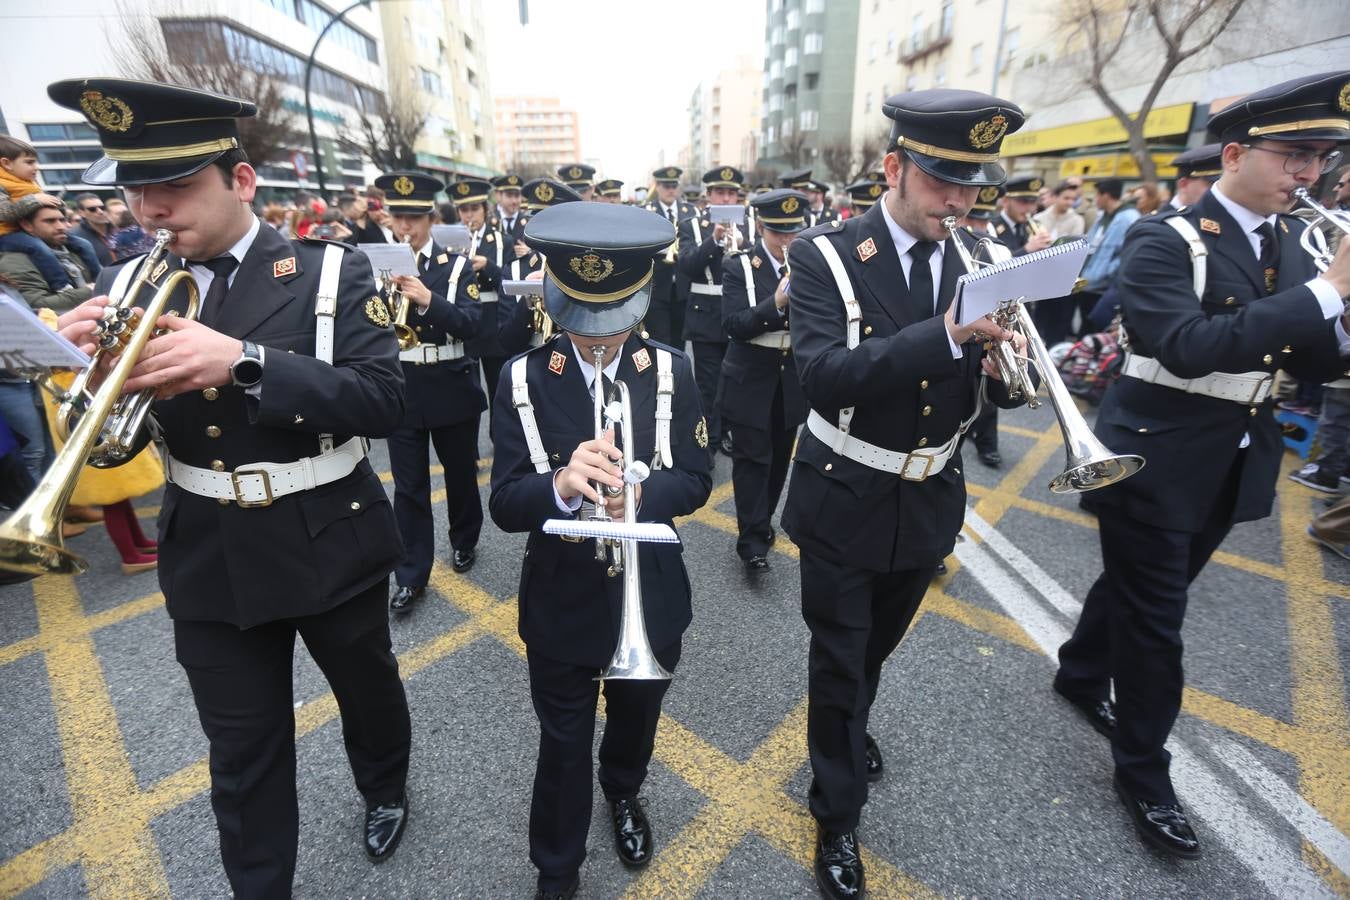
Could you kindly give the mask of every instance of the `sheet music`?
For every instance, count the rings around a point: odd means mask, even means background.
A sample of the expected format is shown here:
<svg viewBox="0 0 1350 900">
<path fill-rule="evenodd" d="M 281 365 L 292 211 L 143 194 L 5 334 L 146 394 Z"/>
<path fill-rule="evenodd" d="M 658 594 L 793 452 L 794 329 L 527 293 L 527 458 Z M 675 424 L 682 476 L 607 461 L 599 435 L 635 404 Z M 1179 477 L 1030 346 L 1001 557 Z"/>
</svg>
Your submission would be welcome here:
<svg viewBox="0 0 1350 900">
<path fill-rule="evenodd" d="M 1088 255 L 1088 244 L 1079 240 L 1054 246 L 961 276 L 958 281 L 958 324 L 965 325 L 994 311 L 1000 301 L 1016 299 L 1031 301 L 1059 298 L 1069 295 Z"/>
<path fill-rule="evenodd" d="M 501 293 L 513 296 L 543 296 L 543 280 L 526 281 L 504 280 L 501 284 Z"/>
<path fill-rule="evenodd" d="M 709 221 L 714 224 L 728 224 L 741 225 L 745 224 L 746 212 L 745 207 L 735 204 L 728 204 L 724 205 L 714 204 L 707 207 Z"/>
<path fill-rule="evenodd" d="M 92 360 L 72 343 L 50 328 L 37 317 L 20 295 L 6 286 L 0 285 L 0 368 L 12 371 L 41 368 L 86 368 Z"/>
<path fill-rule="evenodd" d="M 439 224 L 431 226 L 431 238 L 438 244 L 442 245 L 450 252 L 455 254 L 466 255 L 470 252 L 471 244 L 470 232 L 466 226 L 455 224 Z"/>
<path fill-rule="evenodd" d="M 545 522 L 542 529 L 545 533 L 577 537 L 585 537 L 627 540 L 642 542 L 679 543 L 679 538 L 671 527 L 662 523 L 651 522 L 641 523 L 629 523 L 617 521 L 598 522 L 585 519 L 572 520 L 550 519 Z"/>
<path fill-rule="evenodd" d="M 377 277 L 386 271 L 391 275 L 418 275 L 415 253 L 410 245 L 401 243 L 372 243 L 359 243 L 357 248 L 366 254 Z"/>
</svg>

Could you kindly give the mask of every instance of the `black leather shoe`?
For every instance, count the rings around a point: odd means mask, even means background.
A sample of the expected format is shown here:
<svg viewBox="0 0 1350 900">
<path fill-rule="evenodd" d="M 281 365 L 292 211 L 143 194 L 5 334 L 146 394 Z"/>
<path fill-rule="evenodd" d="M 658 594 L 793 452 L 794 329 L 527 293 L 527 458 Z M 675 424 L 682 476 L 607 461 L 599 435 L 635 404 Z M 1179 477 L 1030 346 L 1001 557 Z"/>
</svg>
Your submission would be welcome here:
<svg viewBox="0 0 1350 900">
<path fill-rule="evenodd" d="M 1130 814 L 1138 834 L 1149 845 L 1167 854 L 1185 859 L 1194 859 L 1202 855 L 1197 838 L 1180 806 L 1153 803 L 1136 798 L 1123 784 L 1118 776 L 1113 779 L 1116 791 Z"/>
<path fill-rule="evenodd" d="M 996 469 L 1002 466 L 1002 459 L 1000 453 L 996 450 L 990 451 L 980 451 L 978 454 L 979 461 L 985 466 Z"/>
<path fill-rule="evenodd" d="M 770 567 L 767 557 L 763 555 L 756 555 L 745 560 L 745 564 L 748 570 L 752 572 L 757 572 L 766 570 Z"/>
<path fill-rule="evenodd" d="M 866 744 L 865 757 L 867 780 L 872 783 L 880 782 L 884 776 L 884 765 L 882 755 L 878 745 L 872 735 L 865 735 Z"/>
<path fill-rule="evenodd" d="M 365 819 L 364 844 L 367 856 L 375 863 L 380 863 L 392 857 L 406 829 L 409 808 L 406 796 L 397 802 L 368 807 Z"/>
<path fill-rule="evenodd" d="M 547 890 L 543 888 L 537 888 L 534 896 L 535 900 L 572 900 L 578 891 L 579 887 L 579 876 L 576 876 L 566 888 L 556 891 Z"/>
<path fill-rule="evenodd" d="M 637 798 L 610 801 L 611 815 L 617 854 L 624 865 L 631 868 L 645 867 L 650 861 L 653 851 L 653 840 L 649 822 L 642 808 L 642 801 Z"/>
<path fill-rule="evenodd" d="M 818 828 L 818 835 L 814 868 L 817 884 L 824 895 L 829 898 L 859 898 L 864 896 L 865 878 L 855 832 L 833 833 Z"/>
<path fill-rule="evenodd" d="M 472 568 L 476 560 L 476 550 L 473 548 L 465 550 L 454 550 L 452 556 L 452 568 L 457 572 L 462 573 L 467 571 Z"/>
<path fill-rule="evenodd" d="M 418 587 L 398 586 L 390 600 L 390 610 L 397 614 L 406 614 L 411 611 L 414 601 L 421 597 L 425 591 L 425 587 Z"/>
<path fill-rule="evenodd" d="M 940 561 L 936 566 L 933 577 L 939 577 L 948 574 L 948 570 L 945 561 Z"/>
<path fill-rule="evenodd" d="M 1117 721 L 1114 703 L 1108 699 L 1100 700 L 1092 700 L 1073 697 L 1062 690 L 1057 682 L 1054 686 L 1055 691 L 1077 709 L 1097 732 L 1109 739 L 1113 738 L 1116 729 Z"/>
<path fill-rule="evenodd" d="M 776 531 L 770 527 L 767 537 L 767 544 L 771 547 L 775 544 L 776 540 Z"/>
</svg>

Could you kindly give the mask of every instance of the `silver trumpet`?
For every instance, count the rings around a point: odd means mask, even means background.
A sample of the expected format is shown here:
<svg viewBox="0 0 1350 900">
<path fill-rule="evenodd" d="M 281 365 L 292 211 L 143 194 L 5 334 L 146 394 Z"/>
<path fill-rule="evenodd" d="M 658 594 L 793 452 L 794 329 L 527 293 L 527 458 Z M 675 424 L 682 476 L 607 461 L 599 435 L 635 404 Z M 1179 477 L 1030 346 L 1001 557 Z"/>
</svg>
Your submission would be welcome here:
<svg viewBox="0 0 1350 900">
<path fill-rule="evenodd" d="M 1298 187 L 1292 191 L 1291 198 L 1314 212 L 1313 218 L 1300 236 L 1300 245 L 1312 258 L 1319 271 L 1326 272 L 1329 268 L 1334 257 L 1327 243 L 1324 229 L 1329 227 L 1337 229 L 1342 233 L 1343 238 L 1350 235 L 1350 212 L 1338 209 L 1329 209 L 1313 199 L 1306 188 Z"/>
<path fill-rule="evenodd" d="M 1059 423 L 1066 451 L 1066 467 L 1048 486 L 1055 493 L 1084 492 L 1106 486 L 1128 477 L 1144 466 L 1145 458 L 1134 454 L 1115 454 L 1097 439 L 1079 411 L 1058 373 L 1024 303 L 1019 299 L 1002 300 L 990 318 L 1000 327 L 1022 335 L 1026 343 L 1026 355 L 1019 354 L 1011 341 L 994 341 L 987 345 L 1011 399 L 1025 398 L 1028 407 L 1035 409 L 1042 405 L 1030 370 L 1038 370 Z M 959 257 L 968 272 L 1004 261 L 1012 255 L 1007 247 L 988 238 L 979 239 L 973 254 L 961 240 L 956 217 L 946 217 L 942 223 L 950 233 Z"/>
<path fill-rule="evenodd" d="M 619 641 L 608 665 L 597 677 L 601 680 L 668 680 L 673 677 L 656 658 L 646 631 L 642 602 L 638 540 L 629 538 L 596 538 L 596 555 L 599 560 L 610 559 L 609 576 L 623 575 L 623 590 Z M 630 392 L 623 380 L 614 382 L 617 399 L 606 403 L 603 390 L 604 346 L 595 346 L 591 349 L 595 371 L 595 430 L 597 438 L 602 438 L 607 427 L 614 427 L 616 444 L 622 452 L 623 488 L 614 488 L 596 481 L 594 486 L 601 501 L 595 505 L 591 520 L 598 522 L 610 522 L 611 518 L 605 508 L 602 498 L 624 495 L 624 523 L 636 526 L 636 486 L 651 474 L 646 464 L 633 458 L 635 446 L 635 431 Z"/>
</svg>

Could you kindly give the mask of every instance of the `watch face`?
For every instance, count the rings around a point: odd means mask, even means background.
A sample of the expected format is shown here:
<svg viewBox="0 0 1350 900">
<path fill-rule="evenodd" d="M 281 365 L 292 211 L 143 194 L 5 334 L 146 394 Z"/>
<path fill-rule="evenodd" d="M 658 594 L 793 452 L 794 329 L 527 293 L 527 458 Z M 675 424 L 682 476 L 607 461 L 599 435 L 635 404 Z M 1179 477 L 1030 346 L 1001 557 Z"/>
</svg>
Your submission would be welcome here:
<svg viewBox="0 0 1350 900">
<path fill-rule="evenodd" d="M 262 378 L 262 364 L 258 359 L 246 358 L 237 361 L 232 368 L 232 374 L 233 380 L 236 385 L 248 387 L 257 384 Z"/>
</svg>

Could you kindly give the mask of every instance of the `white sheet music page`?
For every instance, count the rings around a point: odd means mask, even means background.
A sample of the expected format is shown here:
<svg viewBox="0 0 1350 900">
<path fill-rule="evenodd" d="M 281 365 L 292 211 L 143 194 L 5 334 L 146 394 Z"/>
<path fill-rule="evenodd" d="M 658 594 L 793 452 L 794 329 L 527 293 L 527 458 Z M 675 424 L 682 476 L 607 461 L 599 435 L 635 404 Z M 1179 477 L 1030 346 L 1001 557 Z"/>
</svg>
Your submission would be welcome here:
<svg viewBox="0 0 1350 900">
<path fill-rule="evenodd" d="M 360 250 L 366 254 L 377 277 L 386 271 L 392 275 L 418 275 L 415 255 L 410 245 L 401 243 L 363 243 L 357 245 Z"/>
<path fill-rule="evenodd" d="M 1065 297 L 1070 294 L 1088 254 L 1086 241 L 1078 240 L 1068 243 L 1060 244 L 963 275 L 958 279 L 958 324 L 965 325 L 994 311 L 1000 301 L 1018 299 L 1033 301 Z"/>
<path fill-rule="evenodd" d="M 42 368 L 85 368 L 90 364 L 90 358 L 69 341 L 43 323 L 20 296 L 6 286 L 0 285 L 0 368 L 13 371 Z"/>
</svg>

